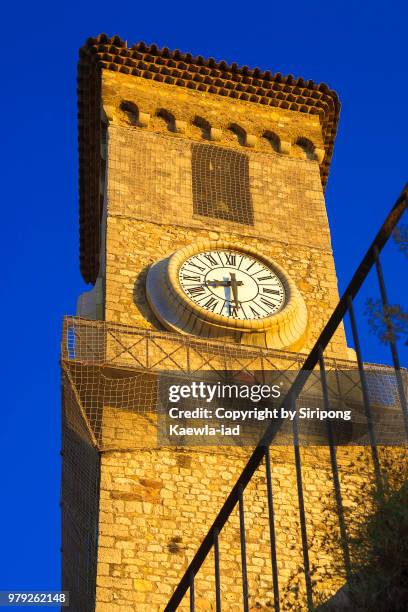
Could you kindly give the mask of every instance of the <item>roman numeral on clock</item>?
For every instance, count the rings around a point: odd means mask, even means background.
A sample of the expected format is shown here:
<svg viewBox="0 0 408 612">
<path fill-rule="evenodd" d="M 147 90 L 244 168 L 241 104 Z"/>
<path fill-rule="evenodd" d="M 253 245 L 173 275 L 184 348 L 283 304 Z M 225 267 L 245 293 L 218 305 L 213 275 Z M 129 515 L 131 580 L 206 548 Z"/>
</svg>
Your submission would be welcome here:
<svg viewBox="0 0 408 612">
<path fill-rule="evenodd" d="M 274 277 L 270 275 L 262 277 L 260 277 L 256 280 L 260 281 L 267 280 L 272 280 Z"/>
<path fill-rule="evenodd" d="M 205 270 L 205 268 L 201 266 L 200 266 L 192 261 L 189 261 L 189 265 L 194 267 L 198 269 L 202 272 L 206 271 Z"/>
<path fill-rule="evenodd" d="M 187 292 L 191 295 L 195 297 L 206 293 L 206 289 L 204 287 L 200 286 L 198 286 L 194 287 L 186 288 Z"/>
<path fill-rule="evenodd" d="M 260 313 L 250 305 L 249 306 L 249 307 L 251 311 L 254 316 L 260 316 Z"/>
<path fill-rule="evenodd" d="M 219 265 L 217 261 L 214 257 L 214 256 L 209 253 L 205 253 L 204 256 L 205 259 L 209 262 L 211 266 L 214 266 Z"/>
<path fill-rule="evenodd" d="M 183 275 L 183 280 L 188 281 L 193 281 L 200 282 L 200 276 L 198 275 L 193 275 L 195 276 L 184 274 Z"/>
<path fill-rule="evenodd" d="M 202 306 L 210 310 L 214 311 L 219 302 L 218 301 L 218 300 L 212 297 L 210 297 L 210 299 L 206 302 L 202 304 Z"/>
<path fill-rule="evenodd" d="M 236 266 L 236 255 L 234 254 L 225 253 L 226 261 L 226 265 Z"/>
<path fill-rule="evenodd" d="M 241 308 L 241 304 L 238 305 L 238 308 L 237 306 L 230 303 L 228 303 L 228 312 L 229 316 L 238 316 L 238 312 Z"/>
<path fill-rule="evenodd" d="M 270 301 L 264 297 L 262 296 L 260 299 L 260 301 L 271 308 L 275 308 L 276 306 L 277 302 L 274 303 Z"/>
<path fill-rule="evenodd" d="M 266 293 L 278 295 L 281 293 L 279 289 L 273 289 L 265 287 L 262 287 L 263 292 Z"/>
</svg>

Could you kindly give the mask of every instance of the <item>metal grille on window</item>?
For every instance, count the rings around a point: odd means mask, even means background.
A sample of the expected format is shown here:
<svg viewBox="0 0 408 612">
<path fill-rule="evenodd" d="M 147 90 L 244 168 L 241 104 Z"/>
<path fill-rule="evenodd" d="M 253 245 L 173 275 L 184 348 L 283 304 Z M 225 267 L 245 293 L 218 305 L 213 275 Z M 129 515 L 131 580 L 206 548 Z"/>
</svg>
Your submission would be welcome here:
<svg viewBox="0 0 408 612">
<path fill-rule="evenodd" d="M 193 213 L 203 216 L 227 220 L 246 225 L 254 225 L 254 218 L 250 192 L 249 171 L 249 160 L 246 155 L 232 150 L 205 144 L 192 144 L 191 160 L 192 168 Z"/>
</svg>

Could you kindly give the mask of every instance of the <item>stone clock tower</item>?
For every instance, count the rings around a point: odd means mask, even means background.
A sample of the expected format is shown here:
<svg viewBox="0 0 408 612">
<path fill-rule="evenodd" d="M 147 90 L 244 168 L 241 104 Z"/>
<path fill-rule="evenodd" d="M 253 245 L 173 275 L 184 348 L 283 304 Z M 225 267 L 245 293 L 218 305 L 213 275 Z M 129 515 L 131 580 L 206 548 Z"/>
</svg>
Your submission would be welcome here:
<svg viewBox="0 0 408 612">
<path fill-rule="evenodd" d="M 130 47 L 120 39 L 101 35 L 81 48 L 78 72 L 79 120 L 81 273 L 95 287 L 78 299 L 78 318 L 66 319 L 63 348 L 64 404 L 63 461 L 63 587 L 71 592 L 71 609 L 77 612 L 150 612 L 162 609 L 243 466 L 250 449 L 158 447 L 155 436 L 155 384 L 157 371 L 297 367 L 313 344 L 339 298 L 324 197 L 339 112 L 338 96 L 325 85 L 215 61 L 140 43 Z M 284 562 L 280 570 L 281 585 L 289 591 L 300 550 L 300 540 L 291 533 L 288 508 L 296 505 L 293 457 L 282 449 L 276 455 L 274 471 L 282 503 L 277 515 L 278 541 Z M 270 608 L 271 582 L 264 539 L 266 503 L 261 489 L 247 511 L 260 536 L 248 541 L 251 606 Z M 229 554 L 229 564 L 222 569 L 224 610 L 239 610 L 240 588 L 233 577 L 238 545 L 220 539 Z M 197 610 L 214 610 L 211 577 L 197 585 Z M 332 486 L 324 483 L 324 463 L 310 461 L 311 479 L 323 481 L 318 495 L 311 490 L 307 502 L 312 506 Z M 344 332 L 340 328 L 327 353 L 334 359 L 348 359 Z"/>
</svg>

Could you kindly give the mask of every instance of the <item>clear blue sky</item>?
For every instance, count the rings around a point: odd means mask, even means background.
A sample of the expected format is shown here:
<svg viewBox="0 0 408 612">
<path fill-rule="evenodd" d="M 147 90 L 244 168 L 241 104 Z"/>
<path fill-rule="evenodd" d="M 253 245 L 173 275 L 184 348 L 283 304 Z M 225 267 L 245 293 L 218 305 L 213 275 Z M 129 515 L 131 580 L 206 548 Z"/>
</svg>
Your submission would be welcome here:
<svg viewBox="0 0 408 612">
<path fill-rule="evenodd" d="M 249 3 L 221 0 L 204 2 L 90 2 L 9 2 L 2 8 L 2 125 L 1 168 L 5 171 L 2 181 L 2 330 L 2 394 L 0 438 L 1 504 L 0 589 L 58 589 L 60 561 L 59 509 L 60 389 L 58 360 L 62 314 L 74 312 L 77 295 L 85 289 L 78 270 L 78 219 L 76 99 L 76 62 L 78 49 L 89 36 L 102 32 L 117 34 L 131 43 L 141 40 L 193 53 L 326 82 L 340 94 L 342 112 L 327 193 L 327 203 L 340 288 L 344 286 L 407 178 L 407 111 L 408 89 L 406 30 L 407 14 L 406 2 L 306 1 L 285 2 L 261 1 Z M 386 258 L 393 300 L 407 304 L 406 261 L 391 248 Z M 367 361 L 388 362 L 387 351 L 365 332 Z"/>
</svg>

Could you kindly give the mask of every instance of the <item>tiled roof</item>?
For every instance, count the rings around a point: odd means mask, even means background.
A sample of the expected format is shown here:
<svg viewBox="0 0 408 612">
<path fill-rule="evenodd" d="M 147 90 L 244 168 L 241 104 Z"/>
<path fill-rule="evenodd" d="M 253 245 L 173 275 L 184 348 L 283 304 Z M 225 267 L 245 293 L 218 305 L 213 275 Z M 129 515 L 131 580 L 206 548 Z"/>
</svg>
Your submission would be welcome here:
<svg viewBox="0 0 408 612">
<path fill-rule="evenodd" d="M 340 107 L 337 94 L 324 83 L 317 84 L 312 81 L 260 70 L 205 58 L 163 48 L 141 42 L 130 47 L 117 36 L 110 38 L 103 34 L 95 38 L 90 38 L 80 50 L 78 68 L 78 94 L 80 213 L 80 253 L 81 271 L 86 282 L 94 282 L 98 273 L 99 261 L 99 244 L 101 205 L 98 198 L 100 162 L 99 142 L 100 136 L 100 104 L 101 70 L 106 69 L 191 89 L 270 106 L 318 115 L 321 123 L 326 153 L 321 166 L 322 184 L 326 184 L 337 126 Z"/>
</svg>

